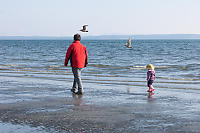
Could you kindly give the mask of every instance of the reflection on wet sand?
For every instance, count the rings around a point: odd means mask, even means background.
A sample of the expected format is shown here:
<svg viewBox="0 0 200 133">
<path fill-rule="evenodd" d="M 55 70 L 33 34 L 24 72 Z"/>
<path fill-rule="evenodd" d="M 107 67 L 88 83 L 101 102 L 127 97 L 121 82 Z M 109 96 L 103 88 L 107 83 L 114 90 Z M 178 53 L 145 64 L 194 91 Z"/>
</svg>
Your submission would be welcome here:
<svg viewBox="0 0 200 133">
<path fill-rule="evenodd" d="M 127 87 L 127 93 L 130 93 L 130 87 Z"/>
<path fill-rule="evenodd" d="M 153 92 L 149 92 L 148 94 L 148 98 L 151 99 L 152 99 L 152 98 L 154 94 Z"/>
<path fill-rule="evenodd" d="M 72 92 L 73 104 L 76 106 L 80 106 L 81 105 L 83 101 L 82 100 L 83 95 L 77 95 L 73 93 Z"/>
<path fill-rule="evenodd" d="M 125 133 L 134 132 L 161 132 L 170 133 L 176 131 L 185 132 L 191 132 L 198 133 L 200 128 L 199 110 L 199 92 L 195 90 L 196 91 L 177 90 L 172 92 L 170 89 L 160 89 L 155 93 L 147 93 L 144 87 L 123 86 L 118 88 L 115 86 L 104 86 L 104 88 L 97 87 L 96 89 L 87 87 L 85 90 L 87 92 L 83 95 L 75 95 L 70 92 L 70 90 L 66 93 L 64 90 L 62 91 L 56 86 L 52 88 L 42 86 L 37 89 L 34 87 L 26 87 L 18 89 L 14 88 L 5 89 L 0 91 L 4 99 L 8 99 L 4 93 L 14 95 L 10 92 L 14 92 L 16 98 L 16 92 L 18 92 L 18 97 L 22 99 L 21 102 L 9 103 L 0 103 L 0 121 L 3 123 L 8 123 L 20 125 L 26 125 L 37 128 L 30 129 L 31 132 L 36 130 L 41 127 L 48 133 L 63 132 L 75 133 L 76 132 L 121 132 Z M 25 131 L 20 130 L 20 133 L 24 133 L 30 130 L 25 128 Z M 35 95 L 23 95 L 26 94 L 33 94 L 33 91 Z M 8 126 L 12 128 L 12 124 Z M 44 95 L 45 92 L 49 92 L 48 93 Z M 25 100 L 29 98 L 31 100 Z M 13 131 L 8 129 L 7 131 Z M 178 122 L 178 124 L 173 124 Z"/>
<path fill-rule="evenodd" d="M 152 103 L 154 100 L 153 95 L 154 97 L 154 93 L 153 92 L 149 92 L 147 95 L 148 99 L 148 103 Z"/>
</svg>

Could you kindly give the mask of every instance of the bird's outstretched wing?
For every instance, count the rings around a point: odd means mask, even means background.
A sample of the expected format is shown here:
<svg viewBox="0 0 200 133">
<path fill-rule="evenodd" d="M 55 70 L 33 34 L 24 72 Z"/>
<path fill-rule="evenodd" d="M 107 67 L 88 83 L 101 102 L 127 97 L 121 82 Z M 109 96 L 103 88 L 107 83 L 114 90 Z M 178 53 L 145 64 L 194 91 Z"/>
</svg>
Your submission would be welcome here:
<svg viewBox="0 0 200 133">
<path fill-rule="evenodd" d="M 86 30 L 86 26 L 89 26 L 87 25 L 83 25 L 83 28 L 79 31 L 85 32 L 89 32 L 87 31 Z"/>
<path fill-rule="evenodd" d="M 86 26 L 87 26 L 89 25 L 84 25 L 83 28 L 83 30 L 86 30 Z"/>
<path fill-rule="evenodd" d="M 86 30 L 86 26 L 83 26 L 83 30 Z"/>
</svg>

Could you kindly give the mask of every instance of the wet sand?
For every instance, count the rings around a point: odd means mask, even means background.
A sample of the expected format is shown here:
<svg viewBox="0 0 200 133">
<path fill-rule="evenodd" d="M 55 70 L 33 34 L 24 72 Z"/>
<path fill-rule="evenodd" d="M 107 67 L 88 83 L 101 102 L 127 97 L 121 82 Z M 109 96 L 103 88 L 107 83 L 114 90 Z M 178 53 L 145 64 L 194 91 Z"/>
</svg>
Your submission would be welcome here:
<svg viewBox="0 0 200 133">
<path fill-rule="evenodd" d="M 73 95 L 68 89 L 60 88 L 40 88 L 28 87 L 20 88 L 20 100 L 9 102 L 1 102 L 0 107 L 0 120 L 2 124 L 22 125 L 21 129 L 27 125 L 33 128 L 41 127 L 46 132 L 76 133 L 81 132 L 90 133 L 145 133 L 178 133 L 176 132 L 185 133 L 200 133 L 200 96 L 200 90 L 170 89 L 164 88 L 160 89 L 156 89 L 154 95 L 146 92 L 145 87 L 133 87 L 123 88 L 119 87 L 114 88 L 110 86 L 104 86 L 104 88 L 85 88 L 85 93 L 83 96 Z M 8 89 L 4 88 L 0 92 L 7 91 L 12 92 L 18 89 L 13 87 Z M 49 95 L 41 95 L 44 91 L 48 91 Z M 32 92 L 33 91 L 38 92 L 36 97 Z M 15 95 L 15 99 L 19 98 L 19 95 Z M 27 93 L 33 95 L 27 96 Z M 6 101 L 5 95 L 3 95 L 5 101 Z M 11 129 L 7 128 L 8 132 Z M 22 97 L 22 91 L 24 94 Z"/>
</svg>

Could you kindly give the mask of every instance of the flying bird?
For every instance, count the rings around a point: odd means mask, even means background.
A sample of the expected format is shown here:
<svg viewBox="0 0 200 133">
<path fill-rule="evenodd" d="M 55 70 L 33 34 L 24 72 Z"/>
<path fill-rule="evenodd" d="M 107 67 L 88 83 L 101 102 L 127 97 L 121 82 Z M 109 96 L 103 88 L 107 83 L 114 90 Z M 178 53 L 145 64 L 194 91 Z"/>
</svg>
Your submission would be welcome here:
<svg viewBox="0 0 200 133">
<path fill-rule="evenodd" d="M 83 25 L 83 28 L 79 31 L 85 32 L 89 32 L 85 29 L 87 28 L 85 27 L 89 25 Z"/>
</svg>

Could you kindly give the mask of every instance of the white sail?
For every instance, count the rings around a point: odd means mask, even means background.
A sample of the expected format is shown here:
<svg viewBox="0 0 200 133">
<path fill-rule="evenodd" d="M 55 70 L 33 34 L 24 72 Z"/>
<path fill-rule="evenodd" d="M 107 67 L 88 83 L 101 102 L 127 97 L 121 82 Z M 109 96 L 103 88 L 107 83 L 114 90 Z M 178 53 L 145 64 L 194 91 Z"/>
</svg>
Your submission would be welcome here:
<svg viewBox="0 0 200 133">
<path fill-rule="evenodd" d="M 131 44 L 131 38 L 129 38 L 126 44 L 127 47 L 132 47 Z"/>
</svg>

